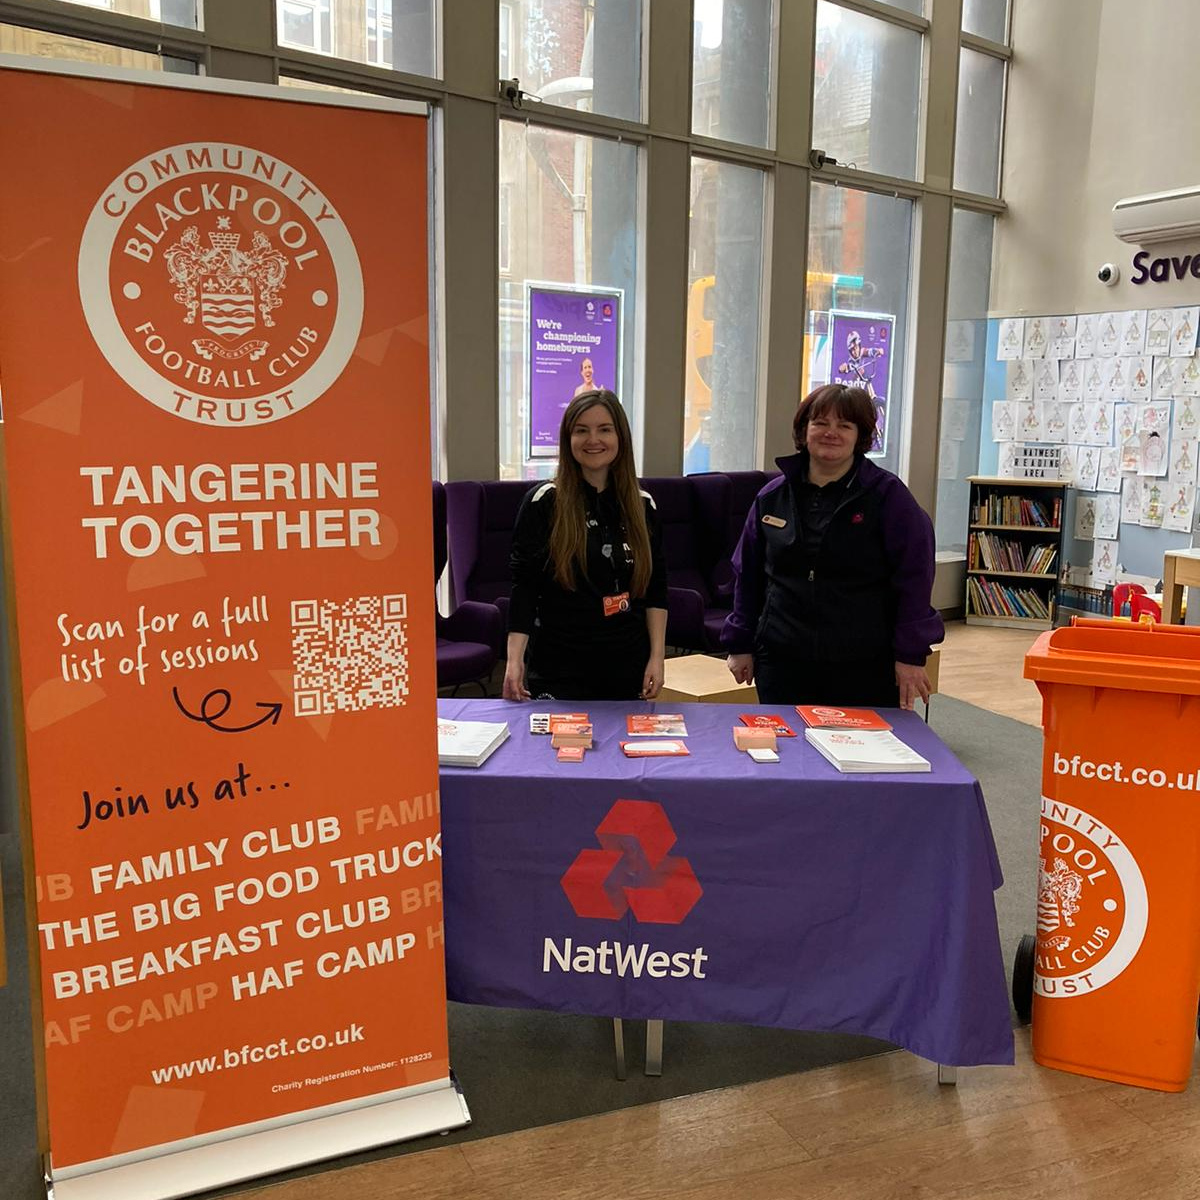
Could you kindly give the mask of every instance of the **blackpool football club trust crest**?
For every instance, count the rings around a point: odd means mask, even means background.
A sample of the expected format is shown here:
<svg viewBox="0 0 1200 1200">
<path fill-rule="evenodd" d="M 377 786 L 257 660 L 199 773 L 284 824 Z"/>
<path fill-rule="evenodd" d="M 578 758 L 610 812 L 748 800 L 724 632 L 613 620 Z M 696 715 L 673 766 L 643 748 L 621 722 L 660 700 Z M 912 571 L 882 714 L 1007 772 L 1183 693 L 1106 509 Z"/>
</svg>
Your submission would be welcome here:
<svg viewBox="0 0 1200 1200">
<path fill-rule="evenodd" d="M 130 387 L 159 407 L 192 422 L 232 427 L 273 422 L 300 410 L 321 396 L 342 372 L 359 336 L 363 303 L 361 270 L 352 240 L 336 209 L 314 182 L 266 152 L 232 144 L 199 142 L 163 148 L 122 171 L 97 199 L 85 227 L 79 254 L 79 290 L 88 325 L 105 358 Z"/>
</svg>

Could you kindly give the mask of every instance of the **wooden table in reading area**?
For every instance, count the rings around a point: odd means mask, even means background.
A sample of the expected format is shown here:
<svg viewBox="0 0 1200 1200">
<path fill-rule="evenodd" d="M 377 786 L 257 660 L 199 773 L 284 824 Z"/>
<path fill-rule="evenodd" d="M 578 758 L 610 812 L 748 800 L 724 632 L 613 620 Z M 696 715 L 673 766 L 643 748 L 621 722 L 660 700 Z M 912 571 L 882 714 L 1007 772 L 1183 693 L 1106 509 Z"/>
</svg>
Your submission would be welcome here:
<svg viewBox="0 0 1200 1200">
<path fill-rule="evenodd" d="M 1164 556 L 1162 618 L 1164 624 L 1179 624 L 1181 618 L 1185 587 L 1200 587 L 1200 547 L 1196 548 L 1167 551 Z"/>
<path fill-rule="evenodd" d="M 666 660 L 664 672 L 664 685 L 657 699 L 660 703 L 664 701 L 743 704 L 758 704 L 757 692 L 753 684 L 737 684 L 730 674 L 724 658 L 701 654 L 691 654 Z M 926 669 L 931 685 L 931 694 L 937 691 L 941 649 L 935 647 L 926 663 Z M 928 703 L 924 714 L 928 717 Z"/>
</svg>

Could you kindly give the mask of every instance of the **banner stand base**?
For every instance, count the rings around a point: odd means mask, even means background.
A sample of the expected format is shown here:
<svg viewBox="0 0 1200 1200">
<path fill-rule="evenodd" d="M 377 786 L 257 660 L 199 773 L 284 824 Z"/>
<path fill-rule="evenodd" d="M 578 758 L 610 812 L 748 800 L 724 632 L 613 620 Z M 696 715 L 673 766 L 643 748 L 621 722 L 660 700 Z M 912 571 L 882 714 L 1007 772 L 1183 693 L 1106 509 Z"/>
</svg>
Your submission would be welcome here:
<svg viewBox="0 0 1200 1200">
<path fill-rule="evenodd" d="M 301 1119 L 284 1126 L 218 1140 L 147 1159 L 64 1178 L 47 1171 L 46 1188 L 48 1200 L 171 1200 L 380 1146 L 459 1128 L 470 1123 L 470 1112 L 453 1076 L 441 1088 L 321 1117 Z"/>
</svg>

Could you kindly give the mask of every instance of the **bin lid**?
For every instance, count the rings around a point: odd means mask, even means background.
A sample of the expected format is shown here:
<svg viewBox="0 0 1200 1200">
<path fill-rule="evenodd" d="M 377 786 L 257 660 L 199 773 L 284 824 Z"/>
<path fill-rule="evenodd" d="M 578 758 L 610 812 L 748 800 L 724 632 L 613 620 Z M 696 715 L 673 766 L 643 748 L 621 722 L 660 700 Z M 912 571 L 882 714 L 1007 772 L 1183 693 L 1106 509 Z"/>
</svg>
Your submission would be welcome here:
<svg viewBox="0 0 1200 1200">
<path fill-rule="evenodd" d="M 1025 655 L 1024 677 L 1037 681 L 1189 695 L 1200 694 L 1200 627 L 1075 618 L 1070 625 L 1043 633 Z"/>
</svg>

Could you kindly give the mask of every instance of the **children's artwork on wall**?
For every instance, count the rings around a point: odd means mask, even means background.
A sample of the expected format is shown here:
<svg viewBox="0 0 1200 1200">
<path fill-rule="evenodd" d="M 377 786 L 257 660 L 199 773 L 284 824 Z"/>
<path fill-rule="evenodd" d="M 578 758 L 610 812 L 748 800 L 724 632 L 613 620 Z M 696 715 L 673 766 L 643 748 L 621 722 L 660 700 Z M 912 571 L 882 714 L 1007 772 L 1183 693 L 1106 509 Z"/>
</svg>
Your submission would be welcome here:
<svg viewBox="0 0 1200 1200">
<path fill-rule="evenodd" d="M 973 362 L 975 355 L 975 322 L 971 320 L 954 320 L 948 322 L 945 361 L 956 363 Z"/>
<path fill-rule="evenodd" d="M 1067 433 L 1071 410 L 1076 406 L 1058 399 L 1043 402 L 1043 431 L 1042 436 L 1044 441 L 1053 444 L 1061 444 L 1067 440 Z"/>
<path fill-rule="evenodd" d="M 1059 316 L 1050 318 L 1050 343 L 1046 356 L 1061 360 L 1075 359 L 1077 319 L 1075 316 Z"/>
<path fill-rule="evenodd" d="M 1032 363 L 1019 359 L 1007 363 L 1007 378 L 1006 395 L 1009 400 L 1031 400 L 1033 396 L 1033 374 Z"/>
<path fill-rule="evenodd" d="M 1099 314 L 1087 314 L 1078 316 L 1076 327 L 1076 359 L 1091 359 L 1096 354 L 1097 325 Z"/>
<path fill-rule="evenodd" d="M 1015 474 L 1015 462 L 1017 455 L 1016 442 L 1004 442 L 999 444 L 998 469 L 998 475 L 1003 478 L 1012 478 Z"/>
<path fill-rule="evenodd" d="M 1025 323 L 1024 348 L 1024 357 L 1031 359 L 1041 359 L 1046 356 L 1049 340 L 1047 331 L 1048 319 L 1044 317 L 1033 317 L 1027 319 Z"/>
<path fill-rule="evenodd" d="M 1157 430 L 1143 430 L 1140 435 L 1140 447 L 1138 475 L 1160 477 L 1166 475 L 1168 462 L 1168 447 L 1166 434 Z"/>
<path fill-rule="evenodd" d="M 1147 315 L 1147 328 L 1146 353 L 1152 355 L 1169 355 L 1172 342 L 1173 309 L 1151 309 Z"/>
<path fill-rule="evenodd" d="M 1018 360 L 1024 357 L 1024 335 L 1025 323 L 1023 318 L 1006 318 L 1001 320 L 998 332 L 998 358 L 1003 361 L 1009 361 Z"/>
<path fill-rule="evenodd" d="M 1140 433 L 1135 433 L 1132 437 L 1120 444 L 1119 449 L 1120 458 L 1119 463 L 1122 472 L 1131 472 L 1136 473 L 1139 469 L 1141 461 L 1141 450 Z"/>
<path fill-rule="evenodd" d="M 997 442 L 1004 442 L 1013 440 L 1016 435 L 1016 401 L 998 401 L 993 403 L 991 416 L 992 426 L 992 439 Z"/>
<path fill-rule="evenodd" d="M 1076 452 L 1075 477 L 1075 486 L 1082 491 L 1095 492 L 1100 462 L 1101 448 L 1089 445 L 1077 447 Z"/>
<path fill-rule="evenodd" d="M 1099 315 L 1096 349 L 1096 353 L 1102 357 L 1112 357 L 1118 353 L 1121 345 L 1122 337 L 1122 327 L 1126 314 L 1108 312 Z"/>
<path fill-rule="evenodd" d="M 1100 462 L 1096 486 L 1097 491 L 1109 493 L 1119 493 L 1121 489 L 1120 447 L 1107 447 L 1100 450 Z"/>
<path fill-rule="evenodd" d="M 1124 524 L 1141 525 L 1141 480 L 1135 477 L 1128 476 L 1123 479 L 1121 498 L 1121 522 Z"/>
<path fill-rule="evenodd" d="M 1178 357 L 1192 356 L 1196 351 L 1198 319 L 1200 319 L 1200 307 L 1177 308 L 1174 313 L 1172 334 L 1171 355 Z"/>
<path fill-rule="evenodd" d="M 1168 475 L 1173 482 L 1195 484 L 1197 476 L 1197 447 L 1200 443 L 1193 439 L 1176 439 L 1172 441 L 1169 462 Z"/>
<path fill-rule="evenodd" d="M 1139 430 L 1143 432 L 1159 432 L 1165 434 L 1169 428 L 1171 405 L 1169 401 L 1156 401 L 1137 406 L 1139 411 Z"/>
<path fill-rule="evenodd" d="M 942 435 L 955 439 L 962 439 L 966 437 L 969 419 L 970 403 L 967 399 L 953 398 L 943 399 L 942 410 Z"/>
<path fill-rule="evenodd" d="M 1093 446 L 1110 446 L 1113 440 L 1115 403 L 1110 400 L 1101 400 L 1087 406 L 1089 411 L 1089 423 L 1086 437 L 1082 439 Z"/>
<path fill-rule="evenodd" d="M 1178 531 L 1187 532 L 1192 529 L 1195 512 L 1195 503 L 1196 489 L 1194 485 L 1190 485 L 1177 480 L 1169 480 L 1167 486 L 1168 501 L 1162 524 L 1163 528 Z"/>
<path fill-rule="evenodd" d="M 1083 380 L 1083 364 L 1071 359 L 1061 362 L 1059 388 L 1059 398 L 1065 400 L 1072 400 L 1079 399 L 1082 394 Z"/>
<path fill-rule="evenodd" d="M 1145 310 L 1133 310 L 1122 314 L 1120 353 L 1124 355 L 1140 355 L 1145 352 L 1146 336 L 1146 319 L 1147 315 Z"/>
<path fill-rule="evenodd" d="M 1042 441 L 1043 417 L 1041 400 L 1030 402 L 1017 402 L 1017 435 L 1019 439 L 1029 442 Z"/>
<path fill-rule="evenodd" d="M 1076 443 L 1084 443 L 1088 441 L 1088 432 L 1097 419 L 1096 412 L 1098 402 L 1079 402 L 1071 406 L 1071 410 L 1069 415 L 1067 440 Z"/>
<path fill-rule="evenodd" d="M 1182 396 L 1175 402 L 1172 420 L 1172 431 L 1173 437 L 1187 439 L 1196 437 L 1200 429 L 1200 402 L 1195 398 L 1188 396 Z"/>
<path fill-rule="evenodd" d="M 1115 539 L 1097 539 L 1094 544 L 1092 567 L 1092 580 L 1095 585 L 1107 585 L 1115 582 L 1119 544 Z"/>
<path fill-rule="evenodd" d="M 1102 360 L 1093 360 L 1085 366 L 1083 393 L 1087 399 L 1099 399 L 1105 395 L 1106 379 L 1109 370 Z"/>
<path fill-rule="evenodd" d="M 1096 496 L 1096 505 L 1094 535 L 1097 539 L 1102 538 L 1114 539 L 1118 536 L 1120 519 L 1120 496 L 1112 492 Z"/>
<path fill-rule="evenodd" d="M 1143 527 L 1161 527 L 1165 515 L 1164 488 L 1165 482 L 1153 479 L 1142 479 L 1141 484 L 1141 517 L 1140 522 Z"/>
<path fill-rule="evenodd" d="M 1052 399 L 1057 396 L 1059 381 L 1059 364 L 1057 360 L 1045 359 L 1035 365 L 1035 380 L 1034 395 L 1036 399 Z"/>
<path fill-rule="evenodd" d="M 1116 404 L 1114 411 L 1114 419 L 1116 430 L 1116 442 L 1118 446 L 1135 439 L 1139 428 L 1139 406 L 1131 404 Z"/>
<path fill-rule="evenodd" d="M 1126 369 L 1129 359 L 1118 357 L 1108 361 L 1102 373 L 1104 381 L 1104 389 L 1103 394 L 1106 398 L 1123 400 L 1129 398 L 1129 390 Z"/>
<path fill-rule="evenodd" d="M 1185 395 L 1195 397 L 1200 396 L 1200 357 L 1194 356 L 1178 360 L 1176 376 L 1176 396 Z"/>
<path fill-rule="evenodd" d="M 1176 371 L 1175 360 L 1165 357 L 1153 359 L 1152 396 L 1153 400 L 1171 400 L 1175 395 L 1177 390 L 1176 383 Z"/>
<path fill-rule="evenodd" d="M 1066 484 L 1075 484 L 1075 470 L 1077 446 L 1070 444 L 1066 444 L 1061 447 L 1059 466 L 1059 480 Z"/>
<path fill-rule="evenodd" d="M 1151 399 L 1152 359 L 1147 355 L 1136 355 L 1123 360 L 1127 382 L 1127 398 L 1136 401 L 1143 401 Z"/>
<path fill-rule="evenodd" d="M 1095 536 L 1096 500 L 1095 496 L 1088 496 L 1081 493 L 1077 496 L 1075 508 L 1075 520 L 1074 535 L 1077 540 L 1090 540 Z"/>
</svg>

